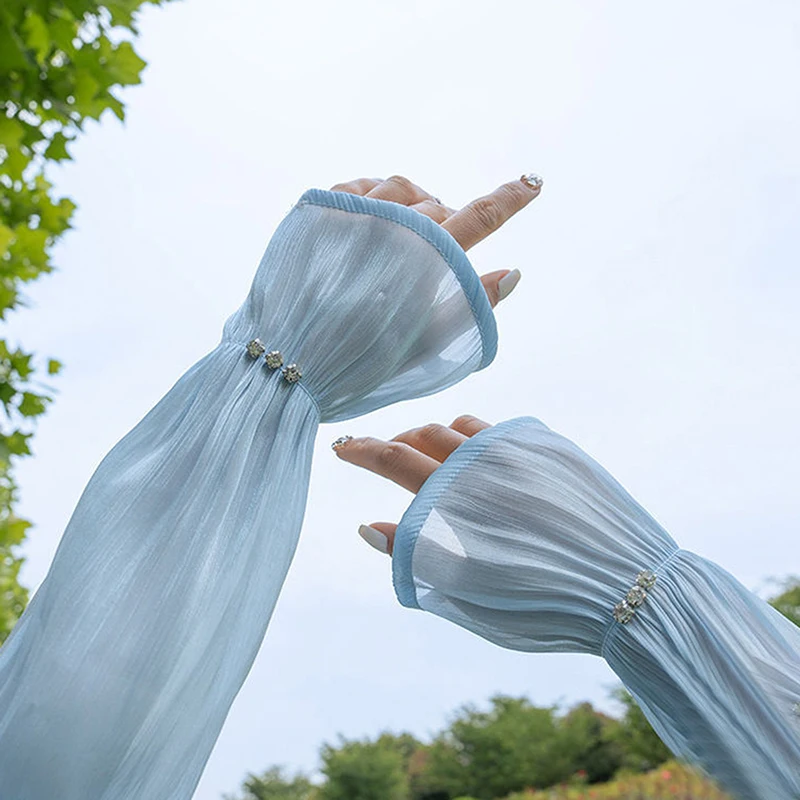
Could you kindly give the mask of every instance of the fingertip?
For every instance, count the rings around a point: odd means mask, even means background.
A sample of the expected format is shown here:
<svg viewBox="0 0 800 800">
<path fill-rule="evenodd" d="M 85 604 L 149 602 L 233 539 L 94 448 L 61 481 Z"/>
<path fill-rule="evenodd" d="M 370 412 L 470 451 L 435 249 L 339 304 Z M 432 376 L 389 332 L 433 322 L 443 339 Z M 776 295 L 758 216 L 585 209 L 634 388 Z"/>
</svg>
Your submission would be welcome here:
<svg viewBox="0 0 800 800">
<path fill-rule="evenodd" d="M 498 302 L 506 298 L 516 287 L 521 277 L 521 273 L 519 269 L 515 268 L 500 278 L 497 284 L 498 298 Z"/>
<path fill-rule="evenodd" d="M 352 435 L 347 434 L 339 437 L 331 443 L 331 447 L 334 452 L 337 456 L 341 457 L 343 451 L 346 447 L 353 439 Z"/>
<path fill-rule="evenodd" d="M 519 179 L 524 185 L 538 195 L 542 189 L 543 183 L 543 178 L 535 173 L 524 173 Z"/>
<path fill-rule="evenodd" d="M 482 276 L 481 281 L 485 290 L 491 306 L 494 307 L 511 293 L 518 283 L 521 277 L 521 270 L 515 268 L 511 270 L 499 270 Z"/>
<path fill-rule="evenodd" d="M 359 535 L 372 547 L 382 553 L 389 555 L 392 553 L 395 533 L 397 525 L 392 523 L 377 522 L 370 525 L 363 524 L 359 526 L 358 531 Z"/>
</svg>

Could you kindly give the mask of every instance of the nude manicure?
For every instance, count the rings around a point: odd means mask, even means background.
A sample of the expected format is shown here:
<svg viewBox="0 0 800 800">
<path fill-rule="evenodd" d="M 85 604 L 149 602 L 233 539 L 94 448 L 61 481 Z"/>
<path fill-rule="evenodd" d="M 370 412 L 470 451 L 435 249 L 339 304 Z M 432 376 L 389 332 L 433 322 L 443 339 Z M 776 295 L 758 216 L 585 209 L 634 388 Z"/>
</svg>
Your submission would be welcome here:
<svg viewBox="0 0 800 800">
<path fill-rule="evenodd" d="M 521 277 L 521 273 L 519 269 L 514 269 L 498 281 L 498 301 L 505 299 L 514 289 L 517 285 Z"/>
<path fill-rule="evenodd" d="M 371 526 L 361 524 L 358 530 L 359 534 L 367 543 L 380 552 L 388 555 L 388 540 L 387 536 Z"/>
</svg>

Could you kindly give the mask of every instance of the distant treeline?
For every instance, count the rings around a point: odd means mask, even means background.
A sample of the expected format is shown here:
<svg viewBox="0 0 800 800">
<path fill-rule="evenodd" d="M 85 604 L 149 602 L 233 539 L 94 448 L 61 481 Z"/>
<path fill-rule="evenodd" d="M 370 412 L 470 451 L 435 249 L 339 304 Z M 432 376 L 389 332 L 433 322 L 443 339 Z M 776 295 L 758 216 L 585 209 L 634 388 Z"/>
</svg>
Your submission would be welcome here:
<svg viewBox="0 0 800 800">
<path fill-rule="evenodd" d="M 320 752 L 320 781 L 303 774 L 289 774 L 281 767 L 272 767 L 260 775 L 249 774 L 237 796 L 226 796 L 223 800 L 525 800 L 540 797 L 533 792 L 544 788 L 598 784 L 654 770 L 672 758 L 628 693 L 621 689 L 614 694 L 622 706 L 618 717 L 608 716 L 584 702 L 562 713 L 555 707 L 535 707 L 526 698 L 492 697 L 487 711 L 468 705 L 457 712 L 448 726 L 426 744 L 409 734 L 382 733 L 374 739 L 352 740 L 341 738 L 336 745 L 324 744 Z M 791 580 L 771 603 L 794 623 L 800 625 L 800 581 Z M 659 797 L 640 788 L 666 781 L 664 792 L 674 791 L 674 777 L 686 772 L 673 766 L 636 782 L 635 797 Z M 603 789 L 596 797 L 627 797 L 623 781 Z M 721 797 L 711 783 L 698 780 L 702 795 L 692 791 L 684 797 Z M 583 797 L 579 789 L 558 789 L 551 797 Z"/>
</svg>

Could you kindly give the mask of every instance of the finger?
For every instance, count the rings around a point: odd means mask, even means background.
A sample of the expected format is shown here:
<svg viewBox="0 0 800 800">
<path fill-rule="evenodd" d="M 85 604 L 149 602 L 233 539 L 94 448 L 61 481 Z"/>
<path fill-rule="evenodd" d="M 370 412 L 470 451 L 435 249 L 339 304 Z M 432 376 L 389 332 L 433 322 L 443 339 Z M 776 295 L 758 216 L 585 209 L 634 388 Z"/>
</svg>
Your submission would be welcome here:
<svg viewBox="0 0 800 800">
<path fill-rule="evenodd" d="M 436 423 L 431 423 L 424 426 L 404 432 L 393 438 L 392 441 L 403 442 L 420 452 L 441 463 L 445 461 L 468 437 L 452 428 Z"/>
<path fill-rule="evenodd" d="M 372 189 L 382 183 L 382 179 L 360 178 L 352 181 L 337 184 L 331 187 L 330 191 L 344 192 L 364 196 Z"/>
<path fill-rule="evenodd" d="M 369 191 L 366 196 L 390 201 L 409 206 L 428 200 L 434 200 L 433 196 L 426 192 L 407 178 L 395 174 Z"/>
<path fill-rule="evenodd" d="M 371 471 L 396 483 L 412 492 L 416 493 L 425 481 L 441 465 L 436 460 L 422 453 L 405 443 L 393 441 L 387 442 L 371 437 L 350 438 L 334 448 L 336 455 L 343 460 Z"/>
<path fill-rule="evenodd" d="M 411 205 L 412 208 L 429 217 L 439 224 L 443 222 L 453 214 L 454 210 L 447 207 L 435 199 L 430 199 Z"/>
<path fill-rule="evenodd" d="M 530 176 L 525 176 L 528 182 L 521 179 L 504 184 L 490 194 L 475 200 L 449 217 L 442 225 L 456 240 L 464 250 L 469 249 L 498 229 L 509 219 L 539 195 L 541 188 L 541 182 L 535 183 Z"/>
<path fill-rule="evenodd" d="M 450 427 L 467 437 L 471 437 L 484 429 L 492 427 L 492 425 L 472 415 L 465 414 L 456 418 Z"/>
<path fill-rule="evenodd" d="M 496 306 L 500 301 L 504 299 L 513 291 L 520 279 L 522 273 L 517 269 L 512 270 L 498 270 L 481 276 L 481 280 L 490 303 L 492 307 Z"/>
<path fill-rule="evenodd" d="M 358 530 L 360 536 L 375 549 L 382 553 L 392 555 L 397 525 L 393 523 L 377 522 L 370 525 L 361 525 Z"/>
</svg>

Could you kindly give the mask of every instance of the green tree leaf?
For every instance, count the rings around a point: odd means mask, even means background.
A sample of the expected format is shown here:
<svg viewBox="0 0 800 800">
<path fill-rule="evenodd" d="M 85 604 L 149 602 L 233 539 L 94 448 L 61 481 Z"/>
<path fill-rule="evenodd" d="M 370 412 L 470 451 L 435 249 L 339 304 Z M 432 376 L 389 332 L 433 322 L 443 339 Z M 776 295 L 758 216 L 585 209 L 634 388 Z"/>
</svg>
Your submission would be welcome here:
<svg viewBox="0 0 800 800">
<path fill-rule="evenodd" d="M 44 413 L 49 398 L 29 392 L 23 392 L 21 401 L 18 406 L 18 410 L 20 414 L 26 417 L 34 417 Z"/>
<path fill-rule="evenodd" d="M 87 119 L 99 119 L 107 109 L 123 120 L 126 109 L 113 90 L 139 82 L 144 63 L 125 36 L 136 33 L 133 23 L 137 11 L 150 0 L 111 0 L 107 8 L 93 0 L 4 0 L 0 5 L 0 319 L 7 319 L 8 312 L 23 305 L 22 286 L 53 270 L 51 255 L 54 246 L 69 228 L 76 206 L 70 198 L 54 196 L 46 174 L 50 165 L 71 158 L 67 145 L 83 131 Z M 15 458 L 29 456 L 32 423 L 46 410 L 50 398 L 41 393 L 31 355 L 0 340 L 0 401 L 5 412 L 7 429 L 0 432 L 0 645 L 27 602 L 27 591 L 17 583 L 21 558 L 16 551 L 30 523 L 14 516 L 17 492 L 14 476 Z M 52 376 L 60 372 L 61 362 L 49 358 L 43 371 Z"/>
<path fill-rule="evenodd" d="M 115 83 L 122 85 L 140 84 L 140 73 L 147 64 L 135 52 L 130 42 L 125 41 L 118 45 L 109 56 L 106 66 L 106 70 Z"/>
<path fill-rule="evenodd" d="M 9 244 L 14 240 L 14 234 L 13 230 L 0 222 L 0 259 L 6 254 Z"/>
<path fill-rule="evenodd" d="M 34 11 L 29 10 L 23 23 L 22 28 L 22 32 L 26 43 L 30 49 L 34 51 L 37 62 L 42 64 L 49 53 L 52 45 L 48 26 L 42 17 Z"/>
<path fill-rule="evenodd" d="M 770 604 L 796 625 L 800 626 L 800 578 L 795 577 L 786 580 L 784 584 L 784 590 L 778 595 L 770 600 Z"/>
<path fill-rule="evenodd" d="M 71 159 L 71 157 L 66 148 L 66 146 L 70 140 L 62 132 L 56 132 L 53 136 L 44 154 L 45 158 L 52 160 L 56 162 Z"/>
</svg>

